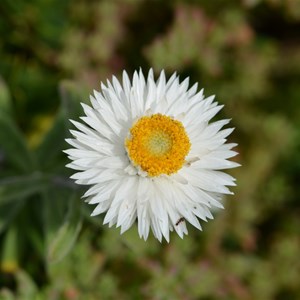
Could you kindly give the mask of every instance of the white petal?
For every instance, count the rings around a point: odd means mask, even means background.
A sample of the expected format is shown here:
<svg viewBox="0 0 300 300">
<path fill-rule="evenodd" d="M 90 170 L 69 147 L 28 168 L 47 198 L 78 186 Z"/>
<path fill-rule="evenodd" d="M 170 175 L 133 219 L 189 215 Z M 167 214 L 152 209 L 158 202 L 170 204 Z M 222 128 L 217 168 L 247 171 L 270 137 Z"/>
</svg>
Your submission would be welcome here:
<svg viewBox="0 0 300 300">
<path fill-rule="evenodd" d="M 230 191 L 224 184 L 225 181 L 220 178 L 217 174 L 213 174 L 212 171 L 199 170 L 195 170 L 192 168 L 187 168 L 183 167 L 181 171 L 193 186 L 197 187 L 206 191 L 215 192 L 226 194 L 233 194 Z M 227 185 L 233 185 L 233 181 L 226 181 Z"/>
<path fill-rule="evenodd" d="M 217 170 L 233 168 L 240 166 L 240 164 L 230 161 L 222 159 L 221 159 L 214 157 L 210 157 L 204 156 L 199 160 L 194 163 L 194 167 L 206 169 Z"/>
</svg>

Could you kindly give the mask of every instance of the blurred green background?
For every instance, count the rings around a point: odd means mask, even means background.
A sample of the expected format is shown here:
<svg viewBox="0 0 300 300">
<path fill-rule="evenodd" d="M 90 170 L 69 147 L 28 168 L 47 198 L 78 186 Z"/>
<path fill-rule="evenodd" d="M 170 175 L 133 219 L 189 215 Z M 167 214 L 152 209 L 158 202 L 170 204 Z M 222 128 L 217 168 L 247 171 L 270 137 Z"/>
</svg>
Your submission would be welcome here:
<svg viewBox="0 0 300 300">
<path fill-rule="evenodd" d="M 145 1 L 140 0 L 108 1 L 84 0 L 0 0 L 0 299 L 92 299 L 191 299 L 300 300 L 300 205 L 300 0 L 202 0 Z M 64 167 L 68 160 L 61 150 L 68 148 L 63 139 L 68 137 L 69 118 L 77 118 L 81 113 L 78 101 L 88 101 L 88 95 L 114 73 L 119 76 L 125 68 L 130 74 L 141 66 L 146 73 L 151 66 L 157 75 L 162 68 L 169 75 L 177 70 L 182 79 L 189 75 L 191 83 L 198 82 L 207 95 L 216 94 L 217 100 L 226 105 L 219 118 L 232 118 L 232 124 L 236 129 L 229 141 L 239 143 L 237 160 L 243 166 L 231 172 L 237 179 L 238 186 L 232 190 L 236 193 L 225 200 L 225 210 L 214 213 L 216 219 L 204 225 L 202 233 L 189 226 L 189 235 L 182 240 L 173 233 L 170 244 L 158 242 L 151 236 L 147 243 L 139 239 L 136 226 L 121 237 L 118 229 L 110 229 L 101 225 L 104 217 L 90 218 L 91 208 L 79 199 L 84 190 L 67 178 L 71 172 Z"/>
</svg>

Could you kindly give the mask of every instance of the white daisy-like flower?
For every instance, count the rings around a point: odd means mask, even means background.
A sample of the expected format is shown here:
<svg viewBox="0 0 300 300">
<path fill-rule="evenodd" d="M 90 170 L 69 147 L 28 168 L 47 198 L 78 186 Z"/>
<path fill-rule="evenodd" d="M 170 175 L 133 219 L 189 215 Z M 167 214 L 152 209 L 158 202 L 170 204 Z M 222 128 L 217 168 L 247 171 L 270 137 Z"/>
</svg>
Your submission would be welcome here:
<svg viewBox="0 0 300 300">
<path fill-rule="evenodd" d="M 237 167 L 240 164 L 227 160 L 238 153 L 231 150 L 236 144 L 226 142 L 226 138 L 234 129 L 222 129 L 230 120 L 224 120 L 208 123 L 223 107 L 214 102 L 214 95 L 204 99 L 203 90 L 197 92 L 197 83 L 189 89 L 189 78 L 180 83 L 179 78 L 175 72 L 168 81 L 163 70 L 160 74 L 159 79 L 155 82 L 152 69 L 145 80 L 142 71 L 134 73 L 132 83 L 124 70 L 122 84 L 114 77 L 105 85 L 101 84 L 101 92 L 94 91 L 94 96 L 90 97 L 92 107 L 82 103 L 85 116 L 80 118 L 85 124 L 75 121 L 71 121 L 78 130 L 70 130 L 74 138 L 66 140 L 73 148 L 65 151 L 72 162 L 66 166 L 77 171 L 71 178 L 75 179 L 77 184 L 90 185 L 84 196 L 89 204 L 96 204 L 92 217 L 105 212 L 104 224 L 120 226 L 122 233 L 129 229 L 137 219 L 139 236 L 147 240 L 150 229 L 160 242 L 163 236 L 169 242 L 169 232 L 175 230 L 181 238 L 187 233 L 186 221 L 201 230 L 199 219 L 206 221 L 213 218 L 210 211 L 212 207 L 224 208 L 220 202 L 222 194 L 232 194 L 227 186 L 235 186 L 235 178 L 219 170 Z"/>
</svg>

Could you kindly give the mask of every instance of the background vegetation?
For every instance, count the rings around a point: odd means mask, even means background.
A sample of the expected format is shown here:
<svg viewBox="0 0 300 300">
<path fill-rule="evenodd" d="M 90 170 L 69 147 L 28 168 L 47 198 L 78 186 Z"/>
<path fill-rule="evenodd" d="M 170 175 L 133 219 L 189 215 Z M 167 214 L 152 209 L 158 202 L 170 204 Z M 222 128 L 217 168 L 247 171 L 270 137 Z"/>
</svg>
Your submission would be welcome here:
<svg viewBox="0 0 300 300">
<path fill-rule="evenodd" d="M 82 0 L 0 0 L 0 261 L 0 299 L 197 299 L 292 300 L 300 299 L 300 234 L 300 183 L 300 2 L 296 0 L 202 0 L 147 1 L 139 0 L 110 1 Z M 120 237 L 119 231 L 102 226 L 103 217 L 89 218 L 90 208 L 80 200 L 83 190 L 68 179 L 69 171 L 63 166 L 68 162 L 61 151 L 67 147 L 63 139 L 68 136 L 69 118 L 75 118 L 80 114 L 79 101 L 87 101 L 90 92 L 113 74 L 120 75 L 124 68 L 130 73 L 141 66 L 146 73 L 151 66 L 157 73 L 164 68 L 169 75 L 176 70 L 182 78 L 189 76 L 191 83 L 199 82 L 208 95 L 216 93 L 218 102 L 226 104 L 221 117 L 230 117 L 236 130 L 230 139 L 239 143 L 237 160 L 244 166 L 232 172 L 238 181 L 234 196 L 225 199 L 225 210 L 214 214 L 215 220 L 203 225 L 205 231 L 201 232 L 189 227 L 190 234 L 182 240 L 173 234 L 170 244 L 158 242 L 151 237 L 147 242 L 138 239 L 136 227 Z"/>
</svg>

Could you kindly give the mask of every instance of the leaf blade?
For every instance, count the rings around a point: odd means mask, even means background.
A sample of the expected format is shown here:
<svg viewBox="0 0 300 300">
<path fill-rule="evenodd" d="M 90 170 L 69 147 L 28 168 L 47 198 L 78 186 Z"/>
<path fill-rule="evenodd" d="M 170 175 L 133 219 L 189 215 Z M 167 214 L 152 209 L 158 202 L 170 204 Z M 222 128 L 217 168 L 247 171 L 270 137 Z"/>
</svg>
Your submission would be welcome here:
<svg viewBox="0 0 300 300">
<path fill-rule="evenodd" d="M 80 203 L 76 196 L 76 193 L 66 189 L 67 190 L 56 190 L 55 193 L 51 192 L 44 195 L 45 205 L 45 224 L 46 246 L 46 261 L 50 264 L 59 262 L 62 258 L 66 256 L 73 246 L 76 241 L 82 226 L 82 216 L 80 207 Z"/>
</svg>

